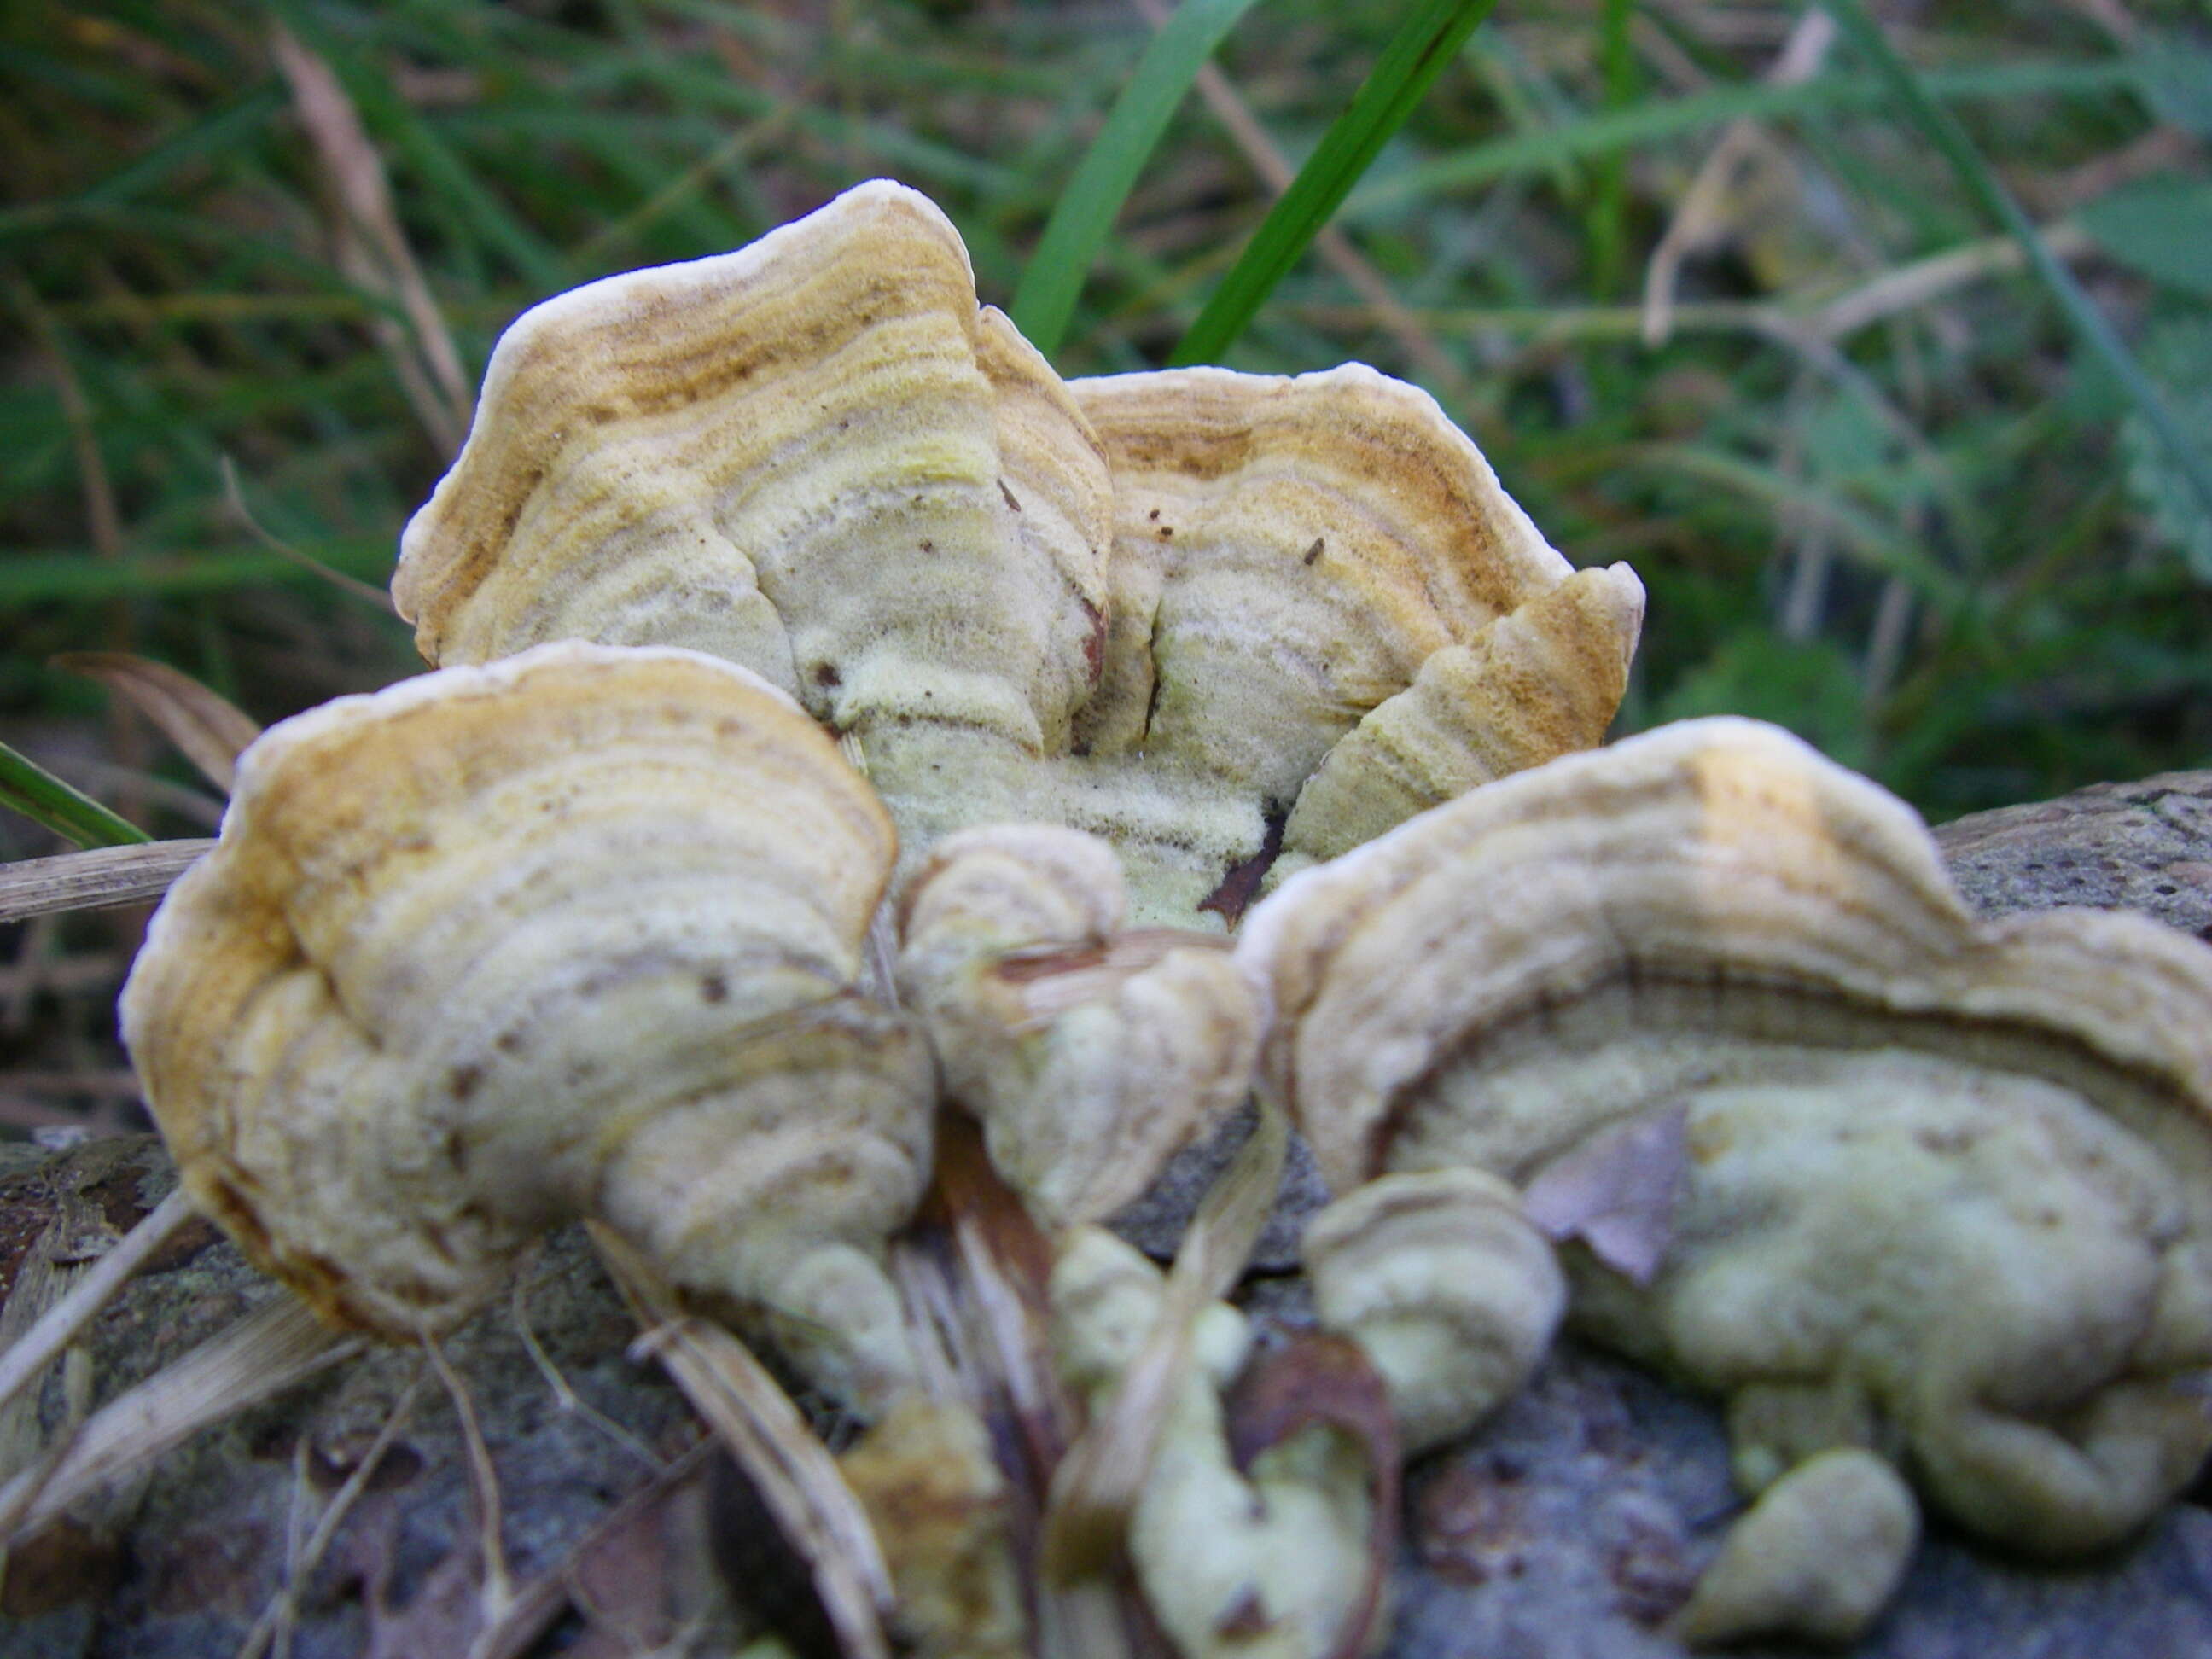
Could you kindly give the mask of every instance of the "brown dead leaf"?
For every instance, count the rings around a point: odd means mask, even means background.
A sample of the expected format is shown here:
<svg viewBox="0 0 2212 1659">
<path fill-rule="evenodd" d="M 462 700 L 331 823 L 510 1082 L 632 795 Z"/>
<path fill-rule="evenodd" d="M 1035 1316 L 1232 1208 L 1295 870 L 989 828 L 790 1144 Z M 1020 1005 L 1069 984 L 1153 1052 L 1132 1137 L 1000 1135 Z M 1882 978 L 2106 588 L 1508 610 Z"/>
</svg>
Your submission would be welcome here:
<svg viewBox="0 0 2212 1659">
<path fill-rule="evenodd" d="M 912 1230 L 918 1237 L 937 1229 L 949 1236 L 963 1224 L 976 1231 L 980 1248 L 1015 1289 L 1041 1330 L 1048 1320 L 1047 1291 L 1052 1261 L 1052 1244 L 990 1162 L 979 1125 L 965 1112 L 951 1108 L 939 1112 L 935 1129 L 936 1154 L 933 1179 Z"/>
<path fill-rule="evenodd" d="M 369 324 L 427 433 L 445 455 L 456 452 L 469 429 L 473 406 L 471 385 L 448 330 L 400 222 L 380 157 L 344 85 L 330 64 L 279 21 L 269 33 L 271 58 L 291 93 L 294 112 L 313 146 L 335 200 L 333 230 L 339 264 L 348 276 L 371 292 L 395 301 L 408 325 L 380 314 Z"/>
<path fill-rule="evenodd" d="M 1263 881 L 1280 853 L 1288 814 L 1272 811 L 1267 815 L 1261 848 L 1252 856 L 1228 868 L 1214 891 L 1197 907 L 1200 911 L 1212 911 L 1222 916 L 1224 925 L 1233 930 L 1245 912 L 1257 898 Z M 1316 550 L 1322 545 L 1318 540 L 1315 544 Z"/>
<path fill-rule="evenodd" d="M 4 1589 L 0 1589 L 0 1614 L 12 1620 L 33 1618 L 75 1604 L 103 1602 L 124 1577 L 128 1563 L 123 1543 L 106 1533 L 66 1516 L 7 1553 Z"/>
<path fill-rule="evenodd" d="M 455 1546 L 420 1579 L 415 1594 L 404 1607 L 392 1608 L 388 1601 L 397 1514 L 390 1510 L 386 1524 L 386 1539 L 367 1577 L 364 1597 L 369 1631 L 363 1659 L 419 1659 L 427 1655 L 473 1656 L 485 1629 L 483 1558 L 474 1537 Z"/>
<path fill-rule="evenodd" d="M 562 1563 L 520 1588 L 508 1606 L 476 1637 L 472 1659 L 516 1659 L 533 1650 L 570 1604 L 577 1607 L 588 1628 L 585 1639 L 566 1650 L 574 1655 L 602 1654 L 601 1638 L 633 1628 L 647 1605 L 666 1608 L 677 1620 L 689 1616 L 702 1599 L 705 1583 L 676 1540 L 688 1529 L 695 1534 L 707 1524 L 698 1513 L 701 1485 L 714 1442 L 702 1440 L 664 1466 L 599 1519 L 572 1547 Z M 697 1553 L 703 1568 L 704 1546 Z"/>
<path fill-rule="evenodd" d="M 136 705 L 210 781 L 228 793 L 234 785 L 236 757 L 260 734 L 261 726 L 249 716 L 209 688 L 167 665 L 126 653 L 67 653 L 51 659 L 52 665 L 95 678 Z"/>
<path fill-rule="evenodd" d="M 1304 1330 L 1292 1334 L 1286 1343 L 1255 1356 L 1232 1385 L 1224 1401 L 1224 1423 L 1233 1461 L 1246 1474 L 1260 1454 L 1305 1428 L 1321 1425 L 1343 1431 L 1364 1448 L 1372 1475 L 1373 1499 L 1366 1581 L 1359 1601 L 1348 1612 L 1330 1659 L 1356 1659 L 1367 1651 L 1384 1609 L 1384 1594 L 1396 1553 L 1400 1510 L 1401 1446 L 1383 1380 L 1363 1350 L 1348 1338 Z"/>
<path fill-rule="evenodd" d="M 574 1553 L 562 1576 L 586 1627 L 585 1635 L 567 1650 L 573 1659 L 625 1659 L 641 1653 L 678 1653 L 678 1632 L 702 1622 L 708 1599 L 715 1593 L 707 1577 L 702 1480 L 710 1462 L 705 1442 L 689 1476 L 679 1482 L 657 1481 L 605 1520 Z M 806 1583 L 803 1565 L 795 1562 L 799 1583 Z"/>
<path fill-rule="evenodd" d="M 174 1189 L 48 1309 L 0 1355 L 0 1404 L 4 1404 L 39 1376 L 118 1292 L 128 1279 L 145 1266 L 196 1217 L 189 1199 L 180 1187 Z"/>
<path fill-rule="evenodd" d="M 931 1387 L 964 1402 L 985 1424 L 1006 1487 L 1002 1496 L 1006 1535 L 1018 1569 L 1036 1651 L 1097 1659 L 1173 1659 L 1140 1597 L 1126 1580 L 1097 1578 L 1065 1585 L 1042 1573 L 1045 1512 L 1055 1472 L 1080 1422 L 1054 1370 L 1047 1339 L 1052 1244 L 989 1162 L 978 1126 L 957 1109 L 939 1115 L 935 1178 L 915 1223 L 893 1247 L 892 1263 L 919 1349 L 939 1356 L 943 1371 Z"/>
</svg>

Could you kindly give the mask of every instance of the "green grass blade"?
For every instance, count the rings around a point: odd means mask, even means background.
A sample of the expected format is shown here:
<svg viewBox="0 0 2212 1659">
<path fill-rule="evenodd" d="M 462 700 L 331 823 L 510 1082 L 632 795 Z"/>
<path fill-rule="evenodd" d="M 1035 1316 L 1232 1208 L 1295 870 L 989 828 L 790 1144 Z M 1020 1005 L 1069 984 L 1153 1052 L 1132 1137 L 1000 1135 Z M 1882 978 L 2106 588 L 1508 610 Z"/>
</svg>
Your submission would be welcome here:
<svg viewBox="0 0 2212 1659">
<path fill-rule="evenodd" d="M 530 223 L 511 209 L 499 191 L 479 179 L 475 165 L 381 77 L 362 74 L 345 81 L 376 141 L 404 160 L 424 185 L 439 194 L 447 207 L 474 229 L 482 244 L 496 249 L 536 293 L 550 294 L 562 287 L 563 271 L 558 253 Z"/>
<path fill-rule="evenodd" d="M 1200 70 L 1255 0 L 1187 0 L 1152 39 L 1092 144 L 1062 191 L 1015 293 L 1009 312 L 1018 330 L 1048 356 L 1058 349 L 1087 275 L 1133 186 Z"/>
<path fill-rule="evenodd" d="M 0 807 L 18 812 L 84 848 L 147 843 L 154 838 L 6 744 L 0 742 Z"/>
<path fill-rule="evenodd" d="M 1238 335 L 1336 210 L 1389 140 L 1409 117 L 1436 77 L 1476 26 L 1492 10 L 1497 0 L 1424 0 L 1388 44 L 1374 70 L 1272 210 L 1170 358 L 1177 366 L 1217 360 Z"/>
<path fill-rule="evenodd" d="M 1619 290 L 1626 258 L 1627 184 L 1627 152 L 1617 151 L 1602 158 L 1598 169 L 1597 191 L 1590 221 L 1592 289 L 1596 295 L 1610 297 Z M 1603 78 L 1604 107 L 1608 113 L 1615 113 L 1634 104 L 1635 73 L 1629 34 L 1636 0 L 1603 0 L 1600 22 L 1600 59 Z"/>
<path fill-rule="evenodd" d="M 78 551 L 12 555 L 0 565 L 0 610 L 34 605 L 106 601 L 121 598 L 175 599 L 272 584 L 305 586 L 327 579 L 283 555 L 265 552 L 204 552 L 179 550 L 102 560 Z M 310 539 L 300 544 L 316 562 L 349 575 L 380 583 L 389 579 L 394 556 L 389 538 Z"/>
<path fill-rule="evenodd" d="M 2052 294 L 2072 329 L 2114 375 L 2136 410 L 2168 450 L 2208 520 L 2212 520 L 2212 464 L 2182 429 L 2171 408 L 2066 265 L 2052 254 L 2030 220 L 1978 153 L 1970 137 L 1954 115 L 1929 95 L 1913 70 L 1897 55 L 1860 0 L 1820 0 L 1844 33 L 1872 64 L 1921 133 L 1939 150 L 1975 202 L 2019 240 L 2031 267 Z"/>
<path fill-rule="evenodd" d="M 1833 72 L 1796 85 L 1759 84 L 1729 86 L 1680 98 L 1655 100 L 1547 131 L 1519 133 L 1471 146 L 1394 171 L 1360 187 L 1345 206 L 1346 220 L 1380 217 L 1443 191 L 1468 189 L 1516 174 L 1540 172 L 1567 161 L 1600 157 L 1709 130 L 1740 118 L 1792 119 L 1826 111 L 1846 112 L 1876 107 L 1887 94 L 1876 76 Z M 2013 100 L 2034 97 L 2097 97 L 2137 90 L 2148 69 L 2144 58 L 2083 63 L 2035 61 L 1936 72 L 1921 78 L 1930 95 L 1947 100 Z"/>
<path fill-rule="evenodd" d="M 272 84 L 259 87 L 226 103 L 163 139 L 143 155 L 124 164 L 84 191 L 79 199 L 84 204 L 112 205 L 131 200 L 170 181 L 183 170 L 222 159 L 258 137 L 285 106 L 282 91 Z"/>
</svg>

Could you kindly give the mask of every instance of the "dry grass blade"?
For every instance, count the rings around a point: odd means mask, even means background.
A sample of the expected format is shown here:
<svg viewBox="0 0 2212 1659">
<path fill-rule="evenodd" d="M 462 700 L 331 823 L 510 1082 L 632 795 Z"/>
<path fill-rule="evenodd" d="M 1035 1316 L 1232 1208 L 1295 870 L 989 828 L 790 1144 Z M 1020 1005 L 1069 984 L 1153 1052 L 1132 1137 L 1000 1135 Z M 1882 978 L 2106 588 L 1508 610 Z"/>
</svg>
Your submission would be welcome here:
<svg viewBox="0 0 2212 1659">
<path fill-rule="evenodd" d="M 43 1370 L 105 1307 L 121 1286 L 195 1214 L 181 1187 L 171 1192 L 145 1216 L 23 1335 L 0 1354 L 0 1405 L 4 1405 Z"/>
<path fill-rule="evenodd" d="M 2025 270 L 2030 263 L 2017 240 L 2007 235 L 1980 240 L 1894 268 L 1850 289 L 1801 316 L 1799 324 L 1823 340 L 1838 341 L 1896 314 L 1926 305 L 1960 289 L 1996 276 L 2008 275 Z M 2080 226 L 2070 221 L 2062 221 L 2041 228 L 2036 232 L 2053 258 L 2076 261 L 2095 252 L 2095 243 Z"/>
<path fill-rule="evenodd" d="M 1682 262 L 1731 228 L 1724 203 L 1732 174 L 1760 139 L 1760 124 L 1747 117 L 1731 123 L 1698 172 L 1648 263 L 1644 296 L 1643 339 L 1647 347 L 1663 343 L 1672 331 L 1675 288 Z M 1799 85 L 1820 71 L 1837 33 L 1833 20 L 1818 9 L 1804 13 L 1764 79 L 1777 87 Z"/>
<path fill-rule="evenodd" d="M 471 1395 L 461 1378 L 453 1370 L 437 1340 L 425 1337 L 422 1344 L 422 1353 L 447 1393 L 460 1431 L 469 1473 L 469 1484 L 478 1528 L 478 1557 L 482 1564 L 478 1589 L 479 1639 L 471 1643 L 467 1659 L 483 1659 L 482 1632 L 497 1626 L 516 1601 L 504 1547 L 503 1499 L 495 1465 L 481 1428 Z"/>
<path fill-rule="evenodd" d="M 80 1188 L 58 1194 L 52 1216 L 32 1236 L 12 1276 L 4 1306 L 0 1306 L 0 1344 L 12 1347 L 68 1297 L 91 1271 L 82 1259 L 97 1222 L 97 1208 Z M 89 1357 L 80 1345 L 58 1345 L 63 1414 L 51 1434 L 41 1423 L 36 1389 L 27 1389 L 0 1407 L 0 1478 L 46 1467 L 58 1460 L 87 1413 L 91 1380 Z M 33 1370 L 33 1380 L 47 1375 L 44 1369 Z"/>
<path fill-rule="evenodd" d="M 726 1331 L 687 1316 L 661 1275 L 634 1249 L 603 1224 L 586 1224 L 599 1256 L 647 1334 L 644 1340 L 755 1485 L 786 1538 L 810 1565 L 820 1600 L 848 1659 L 889 1659 L 890 1650 L 882 1622 L 895 1603 L 890 1577 L 872 1527 L 835 1462 L 769 1372 Z"/>
<path fill-rule="evenodd" d="M 1820 0 L 1860 53 L 1868 59 L 1910 123 L 1942 157 L 1970 198 L 2016 240 L 2029 266 L 2056 302 L 2080 343 L 2088 348 L 2122 388 L 2135 413 L 2154 434 L 2203 514 L 2212 518 L 2212 465 L 2176 414 L 2166 396 L 2144 372 L 2106 315 L 2045 241 L 1951 110 L 1936 100 L 1920 75 L 1894 50 L 1885 30 L 1861 0 Z"/>
<path fill-rule="evenodd" d="M 126 653 L 67 653 L 52 659 L 52 665 L 94 678 L 131 700 L 210 781 L 228 793 L 234 784 L 237 756 L 260 734 L 260 725 L 219 695 L 167 665 Z"/>
<path fill-rule="evenodd" d="M 380 1466 L 383 1458 L 409 1419 L 423 1378 L 419 1372 L 395 1402 L 375 1437 L 316 1521 L 313 1530 L 298 1548 L 289 1555 L 283 1583 L 237 1651 L 235 1659 L 259 1659 L 296 1620 L 298 1595 L 336 1538 L 337 1528 L 357 1502 Z"/>
<path fill-rule="evenodd" d="M 608 1540 L 621 1535 L 643 1513 L 685 1481 L 697 1477 L 714 1442 L 703 1439 L 663 1467 L 607 1513 L 575 1542 L 562 1564 L 523 1586 L 508 1611 L 479 1634 L 477 1643 L 478 1659 L 518 1659 L 533 1648 L 574 1599 L 574 1568 Z"/>
<path fill-rule="evenodd" d="M 427 432 L 445 455 L 457 452 L 467 431 L 474 406 L 468 377 L 396 214 L 382 163 L 347 92 L 330 65 L 279 22 L 270 33 L 271 56 L 292 93 L 295 111 L 313 144 L 338 202 L 337 251 L 341 269 L 362 286 L 397 301 L 414 335 L 411 353 L 406 334 L 387 318 L 371 324 Z"/>
<path fill-rule="evenodd" d="M 950 1229 L 951 1249 L 934 1249 L 915 1233 L 894 1246 L 893 1261 L 920 1352 L 940 1354 L 945 1392 L 974 1406 L 988 1425 L 1010 1484 L 1011 1539 L 1027 1579 L 1042 1659 L 1167 1659 L 1168 1650 L 1127 1585 L 1101 1577 L 1062 1583 L 1040 1571 L 1046 1543 L 1042 1523 L 1054 1475 L 1075 1431 L 1076 1417 L 1054 1373 L 1046 1334 L 1051 1245 L 990 1164 L 977 1125 L 957 1111 L 945 1111 L 939 1121 L 937 1183 L 932 1206 Z"/>
<path fill-rule="evenodd" d="M 185 839 L 95 848 L 0 866 L 0 924 L 48 914 L 122 906 L 161 896 L 185 870 L 216 844 L 212 839 Z"/>
<path fill-rule="evenodd" d="M 553 1395 L 558 1411 L 586 1422 L 643 1463 L 648 1469 L 657 1472 L 665 1467 L 665 1461 L 654 1454 L 641 1439 L 578 1395 L 538 1338 L 527 1314 L 527 1297 L 532 1285 L 526 1277 L 518 1276 L 510 1296 L 510 1320 L 532 1363 Z"/>
<path fill-rule="evenodd" d="M 995 1442 L 1020 1449 L 1029 1466 L 1016 1489 L 1040 1491 L 1074 1431 L 1077 1419 L 1053 1376 L 1047 1335 L 1052 1245 L 989 1160 L 978 1124 L 957 1109 L 938 1114 L 935 1177 L 920 1220 L 892 1249 L 892 1270 L 900 1281 L 918 1354 L 941 1361 L 944 1373 L 929 1385 L 975 1407 L 993 1426 Z M 1012 1411 L 1011 1422 L 1000 1419 L 1001 1406 Z"/>
<path fill-rule="evenodd" d="M 246 501 L 235 466 L 229 456 L 219 457 L 218 469 L 222 481 L 226 505 L 241 528 L 268 550 L 315 574 L 336 588 L 362 600 L 386 617 L 395 614 L 388 592 L 338 570 L 277 538 L 258 521 Z"/>
<path fill-rule="evenodd" d="M 52 374 L 82 480 L 88 531 L 94 548 L 102 558 L 117 558 L 122 556 L 125 538 L 114 488 L 98 441 L 96 416 L 49 312 L 34 290 L 22 277 L 10 271 L 6 284 L 10 300 L 31 326 L 32 332 Z"/>
<path fill-rule="evenodd" d="M 1254 1132 L 1209 1190 L 1185 1236 L 1170 1273 L 1158 1322 L 1106 1407 L 1061 1462 L 1046 1522 L 1045 1565 L 1049 1576 L 1062 1582 L 1100 1571 L 1110 1559 L 1150 1469 L 1160 1425 L 1188 1370 L 1193 1325 L 1204 1307 L 1230 1290 L 1248 1259 L 1278 1193 L 1288 1143 L 1288 1121 L 1279 1108 L 1262 1099 Z"/>
<path fill-rule="evenodd" d="M 1179 1296 L 1190 1304 L 1192 1311 L 1227 1294 L 1240 1276 L 1277 1197 L 1288 1148 L 1289 1121 L 1280 1107 L 1263 1098 L 1260 1101 L 1254 1131 L 1206 1195 L 1181 1244 L 1170 1276 L 1168 1293 L 1171 1307 Z"/>
<path fill-rule="evenodd" d="M 283 1293 L 94 1413 L 50 1468 L 27 1471 L 0 1488 L 0 1546 L 10 1545 L 34 1532 L 91 1492 L 158 1458 L 196 1433 L 273 1395 L 360 1348 L 361 1340 L 331 1332 L 289 1292 Z"/>
</svg>

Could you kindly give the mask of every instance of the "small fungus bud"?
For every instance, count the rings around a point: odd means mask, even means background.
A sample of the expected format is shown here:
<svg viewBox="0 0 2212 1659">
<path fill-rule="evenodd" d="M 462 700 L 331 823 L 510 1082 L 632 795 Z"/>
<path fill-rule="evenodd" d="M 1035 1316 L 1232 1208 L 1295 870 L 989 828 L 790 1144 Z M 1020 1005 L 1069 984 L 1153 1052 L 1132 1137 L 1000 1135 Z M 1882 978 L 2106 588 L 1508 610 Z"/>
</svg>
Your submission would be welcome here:
<svg viewBox="0 0 2212 1659">
<path fill-rule="evenodd" d="M 1176 1152 L 1214 1128 L 1246 1095 L 1258 1038 L 1259 1014 L 1250 988 L 1214 937 L 1165 931 L 1123 932 L 1121 872 L 1111 848 L 1093 837 L 1054 827 L 1024 825 L 966 831 L 939 844 L 910 883 L 902 901 L 899 980 L 908 1002 L 923 1014 L 943 1064 L 947 1091 L 983 1122 L 993 1164 L 1049 1227 L 1109 1214 L 1140 1193 Z"/>
<path fill-rule="evenodd" d="M 1308 1224 L 1302 1250 L 1321 1323 L 1359 1341 L 1387 1382 L 1401 1440 L 1407 1452 L 1424 1450 L 1465 1431 L 1520 1389 L 1549 1348 L 1565 1307 L 1566 1285 L 1548 1244 L 1524 1217 L 1511 1185 L 1474 1170 L 1448 1170 L 1377 1178 L 1322 1211 Z"/>
<path fill-rule="evenodd" d="M 1856 1641 L 1888 1601 L 1905 1573 L 1918 1537 L 1918 1512 L 1909 1488 L 1890 1464 L 1868 1451 L 1838 1449 L 1808 1461 L 1765 1492 L 1731 1530 L 1716 1559 L 1670 1628 L 1681 1641 L 1701 1647 L 1760 1637 L 1798 1638 L 1841 1648 Z"/>
</svg>

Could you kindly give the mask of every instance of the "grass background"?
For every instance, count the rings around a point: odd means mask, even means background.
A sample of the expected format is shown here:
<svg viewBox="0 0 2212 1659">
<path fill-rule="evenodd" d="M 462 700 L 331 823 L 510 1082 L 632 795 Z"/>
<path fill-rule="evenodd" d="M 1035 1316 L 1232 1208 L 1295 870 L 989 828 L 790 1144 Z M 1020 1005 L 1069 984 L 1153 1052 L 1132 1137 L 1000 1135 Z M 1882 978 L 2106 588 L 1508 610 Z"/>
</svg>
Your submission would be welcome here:
<svg viewBox="0 0 2212 1659">
<path fill-rule="evenodd" d="M 1194 93 L 1149 112 L 1159 146 L 1079 168 L 1170 14 L 1169 1 L 518 0 L 238 5 L 232 0 L 18 1 L 0 14 L 0 734 L 160 835 L 209 834 L 216 799 L 97 685 L 50 664 L 63 651 L 134 650 L 192 673 L 264 721 L 418 670 L 405 629 L 383 610 L 271 551 L 267 536 L 380 586 L 402 523 L 449 461 L 491 342 L 531 302 L 602 274 L 732 248 L 866 176 L 895 175 L 936 197 L 967 237 L 985 298 L 1021 306 L 1068 375 L 1158 367 L 1176 351 L 1279 194 L 1420 3 L 1206 0 L 1185 30 L 1226 35 Z M 1242 368 L 1291 373 L 1358 357 L 1425 385 L 1477 441 L 1553 541 L 1578 563 L 1632 561 L 1652 602 L 1623 729 L 1723 709 L 1778 720 L 1938 817 L 2212 759 L 2212 526 L 2168 450 L 1851 37 L 1814 10 L 1760 0 L 1504 0 L 1375 155 L 1325 234 L 1211 356 Z M 1887 40 L 2071 268 L 2190 433 L 2212 434 L 2212 29 L 2199 0 L 1933 0 L 1872 7 Z M 0 981 L 0 1121 L 131 1110 L 106 1024 L 130 924 L 26 929 Z M 1134 180 L 1105 234 L 1040 239 L 1071 188 L 1112 198 Z M 0 856 L 56 850 L 44 831 L 0 813 Z"/>
</svg>

